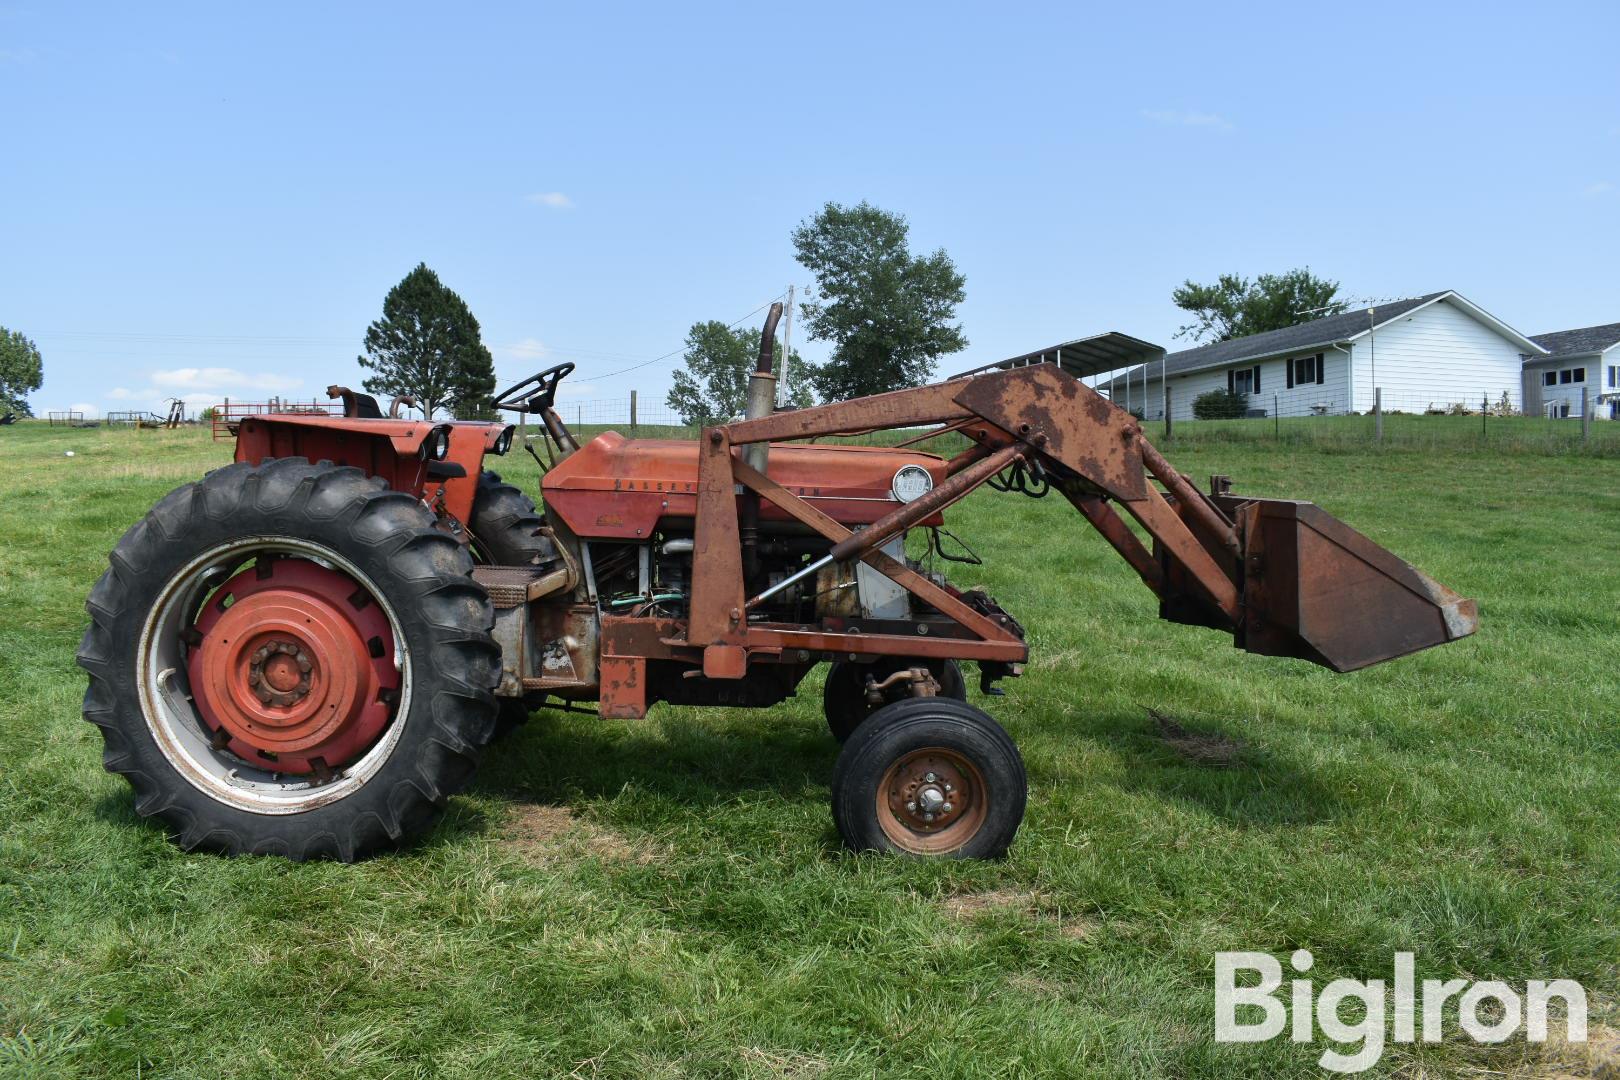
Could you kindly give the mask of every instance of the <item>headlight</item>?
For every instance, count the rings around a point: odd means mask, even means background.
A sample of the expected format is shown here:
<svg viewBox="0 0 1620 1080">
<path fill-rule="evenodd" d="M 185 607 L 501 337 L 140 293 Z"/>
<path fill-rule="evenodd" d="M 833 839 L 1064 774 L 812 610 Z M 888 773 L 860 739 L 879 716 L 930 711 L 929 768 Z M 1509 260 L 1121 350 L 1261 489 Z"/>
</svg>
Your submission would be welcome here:
<svg viewBox="0 0 1620 1080">
<path fill-rule="evenodd" d="M 894 476 L 891 486 L 891 493 L 898 502 L 908 503 L 928 493 L 933 487 L 933 478 L 926 468 L 915 464 L 908 464 L 899 469 Z"/>
<path fill-rule="evenodd" d="M 495 442 L 491 452 L 497 455 L 505 455 L 511 448 L 514 438 L 515 426 L 507 426 Z"/>
</svg>

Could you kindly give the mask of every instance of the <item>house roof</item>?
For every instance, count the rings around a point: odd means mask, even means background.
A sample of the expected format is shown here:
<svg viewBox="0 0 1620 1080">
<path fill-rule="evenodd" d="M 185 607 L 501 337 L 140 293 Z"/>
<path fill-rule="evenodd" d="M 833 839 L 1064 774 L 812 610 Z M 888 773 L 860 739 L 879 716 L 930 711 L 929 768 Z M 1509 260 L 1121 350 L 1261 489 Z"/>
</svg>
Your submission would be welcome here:
<svg viewBox="0 0 1620 1080">
<path fill-rule="evenodd" d="M 1546 350 L 1552 358 L 1600 353 L 1620 343 L 1620 322 L 1531 336 L 1532 340 Z"/>
<path fill-rule="evenodd" d="M 1520 345 L 1528 353 L 1542 351 L 1542 346 L 1519 333 L 1451 290 L 1447 290 L 1418 297 L 1374 305 L 1272 331 L 1236 338 L 1170 354 L 1164 359 L 1167 377 L 1229 366 L 1280 355 L 1303 352 L 1357 339 L 1378 328 L 1442 299 L 1451 301 L 1464 311 Z M 1139 369 L 1118 377 L 1104 385 L 1110 389 L 1138 376 Z"/>
</svg>

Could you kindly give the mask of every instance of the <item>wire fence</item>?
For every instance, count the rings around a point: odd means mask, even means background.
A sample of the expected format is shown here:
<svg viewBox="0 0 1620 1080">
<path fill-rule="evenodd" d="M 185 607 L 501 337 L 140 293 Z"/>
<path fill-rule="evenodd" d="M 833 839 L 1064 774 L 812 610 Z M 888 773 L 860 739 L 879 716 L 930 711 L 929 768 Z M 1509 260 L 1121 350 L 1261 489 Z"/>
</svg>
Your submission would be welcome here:
<svg viewBox="0 0 1620 1080">
<path fill-rule="evenodd" d="M 1337 395 L 1317 385 L 1244 394 L 1245 414 L 1242 418 L 1198 419 L 1172 395 L 1168 431 L 1164 423 L 1164 405 L 1148 412 L 1145 421 L 1150 435 L 1176 442 L 1258 442 L 1340 448 L 1387 447 L 1440 450 L 1473 449 L 1504 453 L 1560 454 L 1577 453 L 1620 458 L 1620 395 L 1569 395 L 1532 398 L 1527 411 L 1519 388 L 1484 389 L 1471 393 L 1440 394 L 1378 389 L 1353 404 L 1341 390 Z"/>
<path fill-rule="evenodd" d="M 1314 384 L 1243 395 L 1245 416 L 1225 419 L 1196 419 L 1192 412 L 1191 394 L 1182 402 L 1173 387 L 1168 426 L 1163 401 L 1144 408 L 1141 398 L 1119 404 L 1142 416 L 1148 437 L 1180 444 L 1254 442 L 1350 449 L 1378 446 L 1423 449 L 1475 449 L 1509 453 L 1561 454 L 1578 453 L 1620 458 L 1620 395 L 1587 394 L 1584 399 L 1533 399 L 1527 416 L 1517 388 L 1439 395 L 1378 389 L 1357 410 L 1345 394 Z M 700 435 L 700 425 L 686 424 L 680 414 L 664 405 L 646 406 L 635 392 L 620 398 L 558 401 L 556 408 L 562 420 L 584 437 L 613 429 L 628 437 L 693 439 Z M 279 399 L 268 402 L 228 402 L 215 407 L 210 417 L 217 437 L 228 437 L 241 417 L 281 411 L 324 413 L 339 411 L 337 403 Z M 844 443 L 891 445 L 916 433 L 890 431 L 825 440 Z M 538 419 L 529 417 L 531 434 L 539 431 Z"/>
</svg>

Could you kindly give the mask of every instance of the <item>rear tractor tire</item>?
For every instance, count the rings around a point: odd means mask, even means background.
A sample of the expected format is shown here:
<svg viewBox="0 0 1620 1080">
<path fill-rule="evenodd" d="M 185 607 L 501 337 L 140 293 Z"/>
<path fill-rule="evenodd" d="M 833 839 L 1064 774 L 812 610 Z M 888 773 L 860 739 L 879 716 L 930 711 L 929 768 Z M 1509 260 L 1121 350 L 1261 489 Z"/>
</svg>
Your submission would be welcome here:
<svg viewBox="0 0 1620 1080">
<path fill-rule="evenodd" d="M 86 604 L 92 620 L 77 657 L 89 677 L 83 715 L 104 734 L 104 766 L 130 781 L 138 815 L 162 818 L 182 848 L 353 861 L 401 844 L 429 829 L 449 797 L 467 782 L 493 729 L 500 664 L 489 597 L 470 576 L 472 562 L 461 544 L 439 530 L 422 502 L 352 468 L 287 458 L 231 465 L 170 493 L 121 539 Z"/>
<path fill-rule="evenodd" d="M 1019 751 L 1005 731 L 984 712 L 963 702 L 937 696 L 906 699 L 883 707 L 855 731 L 837 759 L 832 786 L 832 807 L 835 824 L 845 844 L 855 852 L 871 850 L 919 857 L 992 859 L 1005 855 L 1022 821 L 1027 797 L 1027 776 Z"/>
<path fill-rule="evenodd" d="M 539 533 L 544 523 L 533 500 L 517 486 L 503 482 L 499 474 L 487 469 L 480 472 L 470 523 L 475 559 L 484 565 L 527 566 L 550 561 L 556 554 L 552 539 Z M 532 703 L 521 698 L 500 697 L 493 741 L 498 741 L 529 720 Z"/>
<path fill-rule="evenodd" d="M 965 702 L 968 686 L 956 660 L 926 660 L 886 657 L 869 663 L 838 661 L 831 664 L 825 679 L 823 695 L 824 713 L 830 730 L 837 742 L 844 743 L 865 720 L 883 706 L 870 705 L 866 696 L 867 678 L 880 682 L 897 671 L 914 666 L 927 667 L 940 686 L 939 696 Z M 885 705 L 909 698 L 911 694 L 906 686 L 898 684 L 885 690 Z"/>
</svg>

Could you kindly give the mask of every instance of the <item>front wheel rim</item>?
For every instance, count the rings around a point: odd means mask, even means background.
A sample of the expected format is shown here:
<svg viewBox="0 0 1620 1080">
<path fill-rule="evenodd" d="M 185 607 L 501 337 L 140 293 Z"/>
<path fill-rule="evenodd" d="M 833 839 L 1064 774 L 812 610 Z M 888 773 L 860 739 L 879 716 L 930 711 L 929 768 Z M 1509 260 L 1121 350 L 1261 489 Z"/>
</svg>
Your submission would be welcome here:
<svg viewBox="0 0 1620 1080">
<path fill-rule="evenodd" d="M 351 794 L 379 771 L 398 742 L 409 705 L 411 664 L 397 616 L 373 581 L 353 563 L 324 545 L 289 537 L 249 537 L 218 545 L 193 559 L 167 580 L 142 629 L 138 659 L 141 703 L 148 727 L 164 756 L 189 783 L 218 801 L 261 814 L 297 814 L 329 804 Z"/>
<path fill-rule="evenodd" d="M 990 792 L 977 765 L 958 750 L 936 746 L 913 750 L 897 758 L 885 772 L 876 792 L 876 811 L 880 827 L 887 839 L 901 850 L 918 855 L 938 855 L 961 849 L 979 833 L 988 817 Z"/>
</svg>

